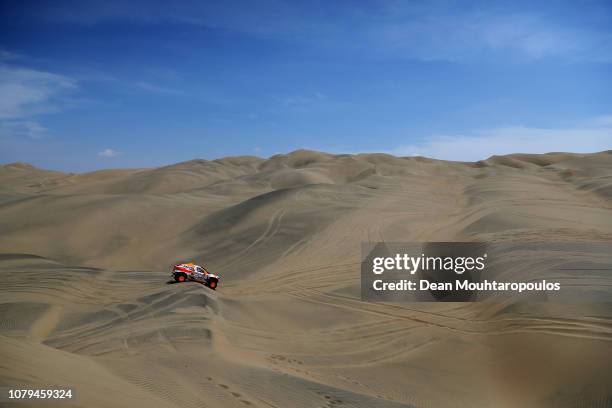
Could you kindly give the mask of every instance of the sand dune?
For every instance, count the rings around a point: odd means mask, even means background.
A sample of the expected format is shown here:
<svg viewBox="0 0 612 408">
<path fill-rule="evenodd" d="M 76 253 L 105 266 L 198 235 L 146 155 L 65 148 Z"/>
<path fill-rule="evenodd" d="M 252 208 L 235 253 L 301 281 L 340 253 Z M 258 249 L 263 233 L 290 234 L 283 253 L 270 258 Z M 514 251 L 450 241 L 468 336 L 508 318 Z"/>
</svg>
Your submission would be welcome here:
<svg viewBox="0 0 612 408">
<path fill-rule="evenodd" d="M 548 303 L 424 303 L 380 304 L 360 301 L 360 242 L 477 241 L 537 246 L 547 242 L 612 243 L 612 151 L 590 154 L 552 153 L 544 155 L 519 154 L 492 157 L 475 163 L 448 162 L 423 158 L 401 158 L 382 154 L 336 155 L 303 150 L 270 158 L 238 157 L 210 161 L 196 160 L 154 169 L 122 169 L 73 174 L 42 170 L 23 163 L 0 166 L 0 271 L 3 280 L 0 308 L 0 384 L 73 386 L 76 396 L 72 406 L 248 407 L 603 407 L 612 404 L 612 308 L 605 302 L 564 305 Z M 221 288 L 214 292 L 196 283 L 168 284 L 170 265 L 180 260 L 200 261 L 222 276 Z M 606 249 L 595 255 L 606 261 Z"/>
</svg>

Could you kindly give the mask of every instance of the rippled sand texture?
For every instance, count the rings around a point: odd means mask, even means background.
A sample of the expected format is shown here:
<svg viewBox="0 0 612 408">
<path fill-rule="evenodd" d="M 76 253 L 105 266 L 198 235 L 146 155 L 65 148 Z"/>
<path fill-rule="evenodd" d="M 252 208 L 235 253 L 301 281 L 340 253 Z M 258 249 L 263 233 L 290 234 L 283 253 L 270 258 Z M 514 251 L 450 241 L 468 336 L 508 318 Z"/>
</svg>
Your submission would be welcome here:
<svg viewBox="0 0 612 408">
<path fill-rule="evenodd" d="M 474 164 L 372 154 L 351 156 L 299 151 L 266 159 L 239 157 L 209 161 L 197 160 L 155 169 L 109 170 L 80 174 L 45 171 L 20 163 L 0 167 L 0 267 L 2 295 L 0 299 L 0 385 L 67 386 L 74 388 L 76 407 L 602 407 L 612 405 L 612 307 L 607 302 L 572 304 L 534 303 L 424 303 L 380 304 L 361 302 L 359 295 L 360 242 L 469 241 L 481 240 L 506 244 L 551 242 L 612 243 L 612 153 L 495 156 Z M 180 260 L 199 261 L 223 277 L 217 292 L 195 283 L 168 284 L 170 264 Z M 601 284 L 610 284 L 610 278 L 602 275 Z"/>
</svg>

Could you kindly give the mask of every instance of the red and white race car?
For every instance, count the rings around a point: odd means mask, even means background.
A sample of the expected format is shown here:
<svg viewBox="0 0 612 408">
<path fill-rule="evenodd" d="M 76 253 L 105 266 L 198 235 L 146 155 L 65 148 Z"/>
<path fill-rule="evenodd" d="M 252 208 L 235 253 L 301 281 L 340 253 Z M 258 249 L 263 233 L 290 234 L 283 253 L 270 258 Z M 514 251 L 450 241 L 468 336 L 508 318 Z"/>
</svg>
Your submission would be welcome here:
<svg viewBox="0 0 612 408">
<path fill-rule="evenodd" d="M 220 277 L 210 272 L 205 268 L 199 265 L 192 263 L 183 263 L 179 264 L 175 264 L 173 267 L 172 277 L 178 282 L 195 281 L 203 284 L 214 290 L 217 288 Z"/>
</svg>

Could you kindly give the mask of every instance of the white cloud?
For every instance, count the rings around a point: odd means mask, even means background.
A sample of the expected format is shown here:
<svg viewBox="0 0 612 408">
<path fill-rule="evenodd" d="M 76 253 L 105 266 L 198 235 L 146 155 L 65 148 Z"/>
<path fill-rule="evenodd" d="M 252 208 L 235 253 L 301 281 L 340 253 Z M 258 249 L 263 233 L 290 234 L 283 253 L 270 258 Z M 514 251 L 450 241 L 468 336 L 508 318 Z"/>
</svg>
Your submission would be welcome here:
<svg viewBox="0 0 612 408">
<path fill-rule="evenodd" d="M 121 154 L 122 153 L 113 149 L 108 148 L 98 153 L 98 156 L 110 158 L 115 157 Z"/>
<path fill-rule="evenodd" d="M 399 146 L 390 153 L 401 156 L 422 156 L 445 160 L 466 161 L 476 161 L 488 158 L 493 155 L 500 155 L 516 153 L 534 153 L 565 152 L 586 153 L 607 150 L 612 148 L 612 126 L 594 126 L 559 129 L 549 128 L 536 128 L 520 126 L 503 127 L 455 135 L 436 135 L 421 143 Z"/>
<path fill-rule="evenodd" d="M 0 119 L 13 119 L 29 117 L 39 114 L 61 110 L 62 104 L 61 98 L 66 91 L 76 88 L 76 82 L 68 77 L 47 72 L 4 65 L 0 65 Z"/>
<path fill-rule="evenodd" d="M 46 127 L 40 124 L 36 117 L 41 114 L 61 111 L 69 105 L 68 101 L 65 99 L 66 93 L 76 88 L 76 81 L 68 77 L 43 71 L 6 65 L 0 62 L 0 138 L 7 140 L 11 138 L 18 139 L 29 139 L 34 140 L 43 138 L 48 131 Z M 0 49 L 0 61 L 22 59 L 17 55 Z"/>
</svg>

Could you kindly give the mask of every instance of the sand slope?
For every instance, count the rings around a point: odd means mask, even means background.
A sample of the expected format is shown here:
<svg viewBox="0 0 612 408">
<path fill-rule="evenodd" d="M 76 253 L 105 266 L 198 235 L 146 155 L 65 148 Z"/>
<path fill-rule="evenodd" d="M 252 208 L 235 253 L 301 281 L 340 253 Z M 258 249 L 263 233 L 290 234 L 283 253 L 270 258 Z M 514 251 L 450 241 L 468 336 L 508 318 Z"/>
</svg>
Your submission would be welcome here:
<svg viewBox="0 0 612 408">
<path fill-rule="evenodd" d="M 0 270 L 3 286 L 0 308 L 0 384 L 54 384 L 76 388 L 74 406 L 269 407 L 512 407 L 607 406 L 612 388 L 612 308 L 606 303 L 572 305 L 535 304 L 377 304 L 359 301 L 360 242 L 483 240 L 502 243 L 581 242 L 612 243 L 612 151 L 598 153 L 495 156 L 476 163 L 447 162 L 423 158 L 400 158 L 382 154 L 336 155 L 302 150 L 269 158 L 239 157 L 209 161 L 197 160 L 155 169 L 108 170 L 82 174 L 51 172 L 20 163 L 0 166 Z M 169 266 L 180 259 L 202 262 L 223 277 L 218 292 L 194 283 L 168 284 Z"/>
</svg>

